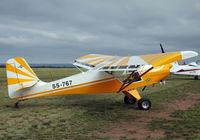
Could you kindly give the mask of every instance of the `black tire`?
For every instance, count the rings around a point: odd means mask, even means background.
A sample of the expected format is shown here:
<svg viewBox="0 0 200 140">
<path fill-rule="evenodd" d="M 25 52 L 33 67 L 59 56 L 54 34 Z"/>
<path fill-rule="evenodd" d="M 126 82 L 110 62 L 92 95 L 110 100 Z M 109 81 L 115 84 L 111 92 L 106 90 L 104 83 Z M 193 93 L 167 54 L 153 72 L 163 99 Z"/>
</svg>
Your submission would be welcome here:
<svg viewBox="0 0 200 140">
<path fill-rule="evenodd" d="M 197 76 L 195 76 L 194 79 L 197 80 L 200 78 Z"/>
<path fill-rule="evenodd" d="M 125 96 L 124 99 L 124 103 L 127 104 L 135 104 L 136 100 L 136 98 L 132 96 L 132 98 L 130 98 L 127 96 Z"/>
<path fill-rule="evenodd" d="M 151 101 L 147 99 L 143 98 L 142 98 L 138 101 L 137 105 L 138 103 L 138 108 L 141 110 L 149 110 L 151 107 Z"/>
</svg>

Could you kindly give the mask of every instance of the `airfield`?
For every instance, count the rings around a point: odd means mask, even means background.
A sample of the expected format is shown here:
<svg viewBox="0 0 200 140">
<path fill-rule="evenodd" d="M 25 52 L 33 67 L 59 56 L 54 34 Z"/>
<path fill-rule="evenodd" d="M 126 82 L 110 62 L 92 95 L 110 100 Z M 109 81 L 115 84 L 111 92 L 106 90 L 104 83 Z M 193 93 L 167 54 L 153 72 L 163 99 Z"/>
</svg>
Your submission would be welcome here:
<svg viewBox="0 0 200 140">
<path fill-rule="evenodd" d="M 85 139 L 89 140 L 100 139 L 104 140 L 117 139 L 122 139 L 126 140 L 133 139 L 200 139 L 200 80 L 195 80 L 191 77 L 177 76 L 171 75 L 166 81 L 166 85 L 162 85 L 158 84 L 153 87 L 147 87 L 142 96 L 149 98 L 152 102 L 152 109 L 148 111 L 139 111 L 135 105 L 125 105 L 123 102 L 123 94 L 105 94 L 83 95 L 70 95 L 29 100 L 21 103 L 19 109 L 13 108 L 13 106 L 15 101 L 10 99 L 7 94 L 7 86 L 5 69 L 1 67 L 0 72 L 0 139 L 11 140 L 24 139 L 53 139 L 51 140 L 58 139 L 80 140 Z M 34 71 L 40 79 L 47 82 L 65 77 L 80 72 L 76 69 L 70 68 L 35 68 Z"/>
</svg>

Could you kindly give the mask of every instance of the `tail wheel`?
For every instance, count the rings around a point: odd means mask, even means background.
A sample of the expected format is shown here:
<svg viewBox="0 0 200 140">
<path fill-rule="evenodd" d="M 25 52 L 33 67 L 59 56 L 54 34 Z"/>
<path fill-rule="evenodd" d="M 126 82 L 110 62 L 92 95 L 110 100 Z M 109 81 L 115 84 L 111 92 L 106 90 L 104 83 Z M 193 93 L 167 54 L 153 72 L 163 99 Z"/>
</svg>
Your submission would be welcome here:
<svg viewBox="0 0 200 140">
<path fill-rule="evenodd" d="M 14 105 L 14 108 L 19 108 L 19 102 L 21 101 L 17 101 Z"/>
<path fill-rule="evenodd" d="M 136 100 L 136 98 L 132 96 L 131 98 L 127 96 L 125 96 L 124 99 L 124 103 L 127 104 L 135 104 Z"/>
<path fill-rule="evenodd" d="M 137 105 L 138 103 L 138 108 L 141 110 L 149 110 L 151 107 L 151 101 L 147 99 L 143 98 L 142 98 L 138 101 Z"/>
</svg>

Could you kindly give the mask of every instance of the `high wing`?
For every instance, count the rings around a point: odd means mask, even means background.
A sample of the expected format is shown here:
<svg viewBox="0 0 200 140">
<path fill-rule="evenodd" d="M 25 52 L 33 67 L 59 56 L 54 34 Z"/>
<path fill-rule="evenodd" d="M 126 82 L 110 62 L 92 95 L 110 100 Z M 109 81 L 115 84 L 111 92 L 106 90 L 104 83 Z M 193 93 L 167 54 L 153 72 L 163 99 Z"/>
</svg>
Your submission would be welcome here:
<svg viewBox="0 0 200 140">
<path fill-rule="evenodd" d="M 147 65 L 147 64 L 144 60 L 137 56 L 125 56 L 127 57 L 117 56 L 106 55 L 96 54 L 89 54 L 84 56 L 83 56 L 75 60 L 75 63 L 73 63 L 74 65 L 87 69 L 95 69 L 101 71 L 120 71 L 136 69 L 137 68 L 141 66 L 139 65 Z"/>
<path fill-rule="evenodd" d="M 148 65 L 152 67 L 154 67 L 170 63 L 181 60 L 197 56 L 199 54 L 193 51 L 180 51 L 182 52 L 177 52 L 163 53 L 146 55 L 134 56 L 124 56 L 126 57 L 118 56 L 105 55 L 97 54 L 89 54 L 81 57 L 75 60 L 74 65 L 87 69 L 92 69 L 102 71 L 120 71 L 129 70 L 127 71 L 135 70 L 141 67 L 141 66 Z"/>
</svg>

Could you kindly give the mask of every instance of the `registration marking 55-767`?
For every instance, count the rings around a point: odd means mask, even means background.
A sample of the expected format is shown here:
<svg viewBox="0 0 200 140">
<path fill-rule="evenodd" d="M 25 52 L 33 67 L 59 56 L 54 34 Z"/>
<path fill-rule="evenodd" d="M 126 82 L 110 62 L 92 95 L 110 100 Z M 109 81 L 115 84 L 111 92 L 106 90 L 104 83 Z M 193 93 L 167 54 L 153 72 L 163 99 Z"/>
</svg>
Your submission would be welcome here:
<svg viewBox="0 0 200 140">
<path fill-rule="evenodd" d="M 52 84 L 52 88 L 54 89 L 66 87 L 72 85 L 72 80 L 67 80 L 69 81 L 65 81 Z"/>
</svg>

